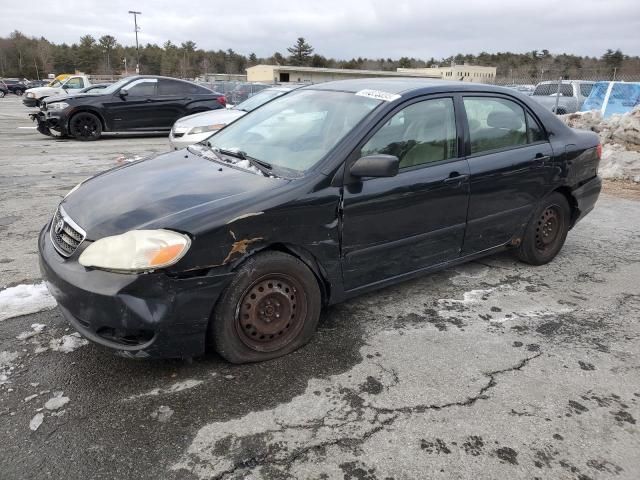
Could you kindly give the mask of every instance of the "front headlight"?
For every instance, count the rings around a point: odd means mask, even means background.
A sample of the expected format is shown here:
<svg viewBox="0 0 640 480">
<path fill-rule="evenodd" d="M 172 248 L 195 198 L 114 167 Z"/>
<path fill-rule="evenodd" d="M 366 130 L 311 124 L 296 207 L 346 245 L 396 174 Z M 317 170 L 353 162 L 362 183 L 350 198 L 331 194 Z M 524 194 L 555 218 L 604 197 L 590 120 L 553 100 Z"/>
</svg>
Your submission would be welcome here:
<svg viewBox="0 0 640 480">
<path fill-rule="evenodd" d="M 27 92 L 25 96 L 28 98 L 35 98 L 35 94 L 32 92 Z"/>
<path fill-rule="evenodd" d="M 224 124 L 213 124 L 215 125 L 201 126 L 195 127 L 190 130 L 188 134 L 196 134 L 216 131 L 224 127 L 226 125 Z"/>
<path fill-rule="evenodd" d="M 167 230 L 133 230 L 120 235 L 105 237 L 96 241 L 87 247 L 80 256 L 79 263 L 84 266 L 110 270 L 134 272 L 139 272 L 153 270 L 173 265 L 181 259 L 190 247 L 191 241 L 186 235 Z"/>
<path fill-rule="evenodd" d="M 53 102 L 47 104 L 47 108 L 50 110 L 61 110 L 66 109 L 69 105 L 68 103 L 64 102 Z"/>
</svg>

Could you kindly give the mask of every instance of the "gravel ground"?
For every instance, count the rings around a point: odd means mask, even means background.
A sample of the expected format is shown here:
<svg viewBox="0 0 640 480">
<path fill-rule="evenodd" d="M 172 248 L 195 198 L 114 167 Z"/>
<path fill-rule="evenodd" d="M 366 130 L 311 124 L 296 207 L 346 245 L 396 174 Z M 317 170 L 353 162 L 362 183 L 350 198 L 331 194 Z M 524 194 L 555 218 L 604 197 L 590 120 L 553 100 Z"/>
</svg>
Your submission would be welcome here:
<svg viewBox="0 0 640 480">
<path fill-rule="evenodd" d="M 554 263 L 538 268 L 521 264 L 505 253 L 376 292 L 328 309 L 322 317 L 318 333 L 310 345 L 284 358 L 258 365 L 232 366 L 213 354 L 189 362 L 124 360 L 75 336 L 56 308 L 0 321 L 0 473 L 2 479 L 74 478 L 113 479 L 311 478 L 377 479 L 450 478 L 471 479 L 635 479 L 640 478 L 640 201 L 634 194 L 621 198 L 614 187 L 601 197 L 596 209 L 570 233 L 565 247 Z M 36 260 L 36 235 L 66 191 L 86 176 L 116 165 L 119 158 L 167 150 L 166 138 L 114 138 L 85 144 L 42 137 L 31 126 L 17 97 L 0 99 L 0 288 L 40 281 Z"/>
</svg>

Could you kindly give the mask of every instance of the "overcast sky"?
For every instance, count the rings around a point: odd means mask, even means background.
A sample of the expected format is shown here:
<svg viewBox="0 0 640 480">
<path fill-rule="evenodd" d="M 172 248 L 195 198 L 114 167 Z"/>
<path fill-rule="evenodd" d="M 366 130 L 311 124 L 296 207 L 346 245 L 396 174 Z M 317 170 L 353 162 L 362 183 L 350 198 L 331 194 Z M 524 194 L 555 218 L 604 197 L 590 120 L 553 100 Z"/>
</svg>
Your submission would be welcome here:
<svg viewBox="0 0 640 480">
<path fill-rule="evenodd" d="M 43 36 L 55 42 L 76 43 L 80 36 L 88 33 L 96 37 L 110 33 L 122 44 L 134 44 L 133 19 L 127 12 L 131 10 L 141 11 L 139 40 L 142 44 L 193 41 L 202 49 L 232 49 L 245 55 L 253 52 L 264 58 L 276 51 L 284 53 L 297 37 L 304 36 L 319 54 L 342 59 L 360 56 L 372 58 L 410 56 L 423 59 L 445 57 L 453 54 L 506 51 L 519 52 L 547 49 L 554 53 L 572 53 L 599 57 L 607 48 L 620 49 L 628 55 L 640 55 L 640 0 L 490 0 L 480 1 L 466 0 L 256 0 L 222 1 L 200 0 L 165 1 L 119 0 L 50 0 L 33 2 L 3 1 L 0 17 L 0 35 L 5 36 L 15 29 L 31 36 Z"/>
</svg>

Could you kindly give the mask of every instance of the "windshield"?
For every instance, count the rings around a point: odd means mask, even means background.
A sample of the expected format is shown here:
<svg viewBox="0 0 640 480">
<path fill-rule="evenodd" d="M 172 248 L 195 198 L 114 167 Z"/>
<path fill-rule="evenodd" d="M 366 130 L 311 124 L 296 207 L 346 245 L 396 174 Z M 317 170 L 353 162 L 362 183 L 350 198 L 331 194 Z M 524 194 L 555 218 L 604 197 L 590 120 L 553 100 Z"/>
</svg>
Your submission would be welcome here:
<svg viewBox="0 0 640 480">
<path fill-rule="evenodd" d="M 208 139 L 208 145 L 213 148 L 234 151 L 240 151 L 249 156 L 277 167 L 300 172 L 308 170 L 318 162 L 350 131 L 382 101 L 359 95 L 353 93 L 304 89 L 282 96 L 232 123 Z"/>
<path fill-rule="evenodd" d="M 55 80 L 49 84 L 49 87 L 58 87 L 62 86 L 62 84 L 59 80 Z"/>
<path fill-rule="evenodd" d="M 105 94 L 110 94 L 114 93 L 131 80 L 131 77 L 125 77 L 112 84 L 106 88 L 97 91 L 96 93 Z"/>
<path fill-rule="evenodd" d="M 282 95 L 288 91 L 270 89 L 264 90 L 252 96 L 248 99 L 232 108 L 244 111 L 249 112 L 262 105 L 268 101 L 272 99 Z"/>
</svg>

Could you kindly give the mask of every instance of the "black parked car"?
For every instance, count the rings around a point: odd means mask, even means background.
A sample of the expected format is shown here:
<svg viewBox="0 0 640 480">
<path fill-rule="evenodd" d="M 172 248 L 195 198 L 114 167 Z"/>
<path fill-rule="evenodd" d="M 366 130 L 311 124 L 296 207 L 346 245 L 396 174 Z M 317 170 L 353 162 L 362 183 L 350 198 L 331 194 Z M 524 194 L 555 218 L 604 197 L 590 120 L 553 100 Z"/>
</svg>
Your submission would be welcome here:
<svg viewBox="0 0 640 480">
<path fill-rule="evenodd" d="M 21 80 L 17 79 L 3 79 L 2 81 L 4 82 L 10 92 L 15 94 L 19 96 L 23 95 L 28 87 Z"/>
<path fill-rule="evenodd" d="M 260 361 L 286 354 L 308 342 L 316 328 L 321 307 L 390 284 L 507 249 L 529 264 L 540 265 L 551 261 L 562 247 L 569 230 L 594 207 L 602 185 L 597 173 L 601 149 L 596 133 L 572 130 L 531 99 L 510 89 L 467 83 L 430 82 L 416 79 L 369 79 L 332 82 L 305 87 L 267 103 L 218 131 L 203 143 L 111 170 L 80 184 L 65 197 L 38 238 L 42 273 L 67 320 L 86 338 L 130 356 L 187 357 L 203 353 L 208 341 L 230 362 Z"/>
<path fill-rule="evenodd" d="M 96 140 L 105 132 L 134 132 L 169 131 L 176 120 L 186 115 L 225 107 L 225 96 L 190 82 L 176 79 L 156 76 L 132 76 L 121 80 L 97 92 L 49 97 L 40 102 L 40 112 L 29 114 L 38 124 L 38 131 L 46 135 L 52 135 L 51 129 L 57 132 L 62 136 L 69 135 L 80 140 Z"/>
</svg>

